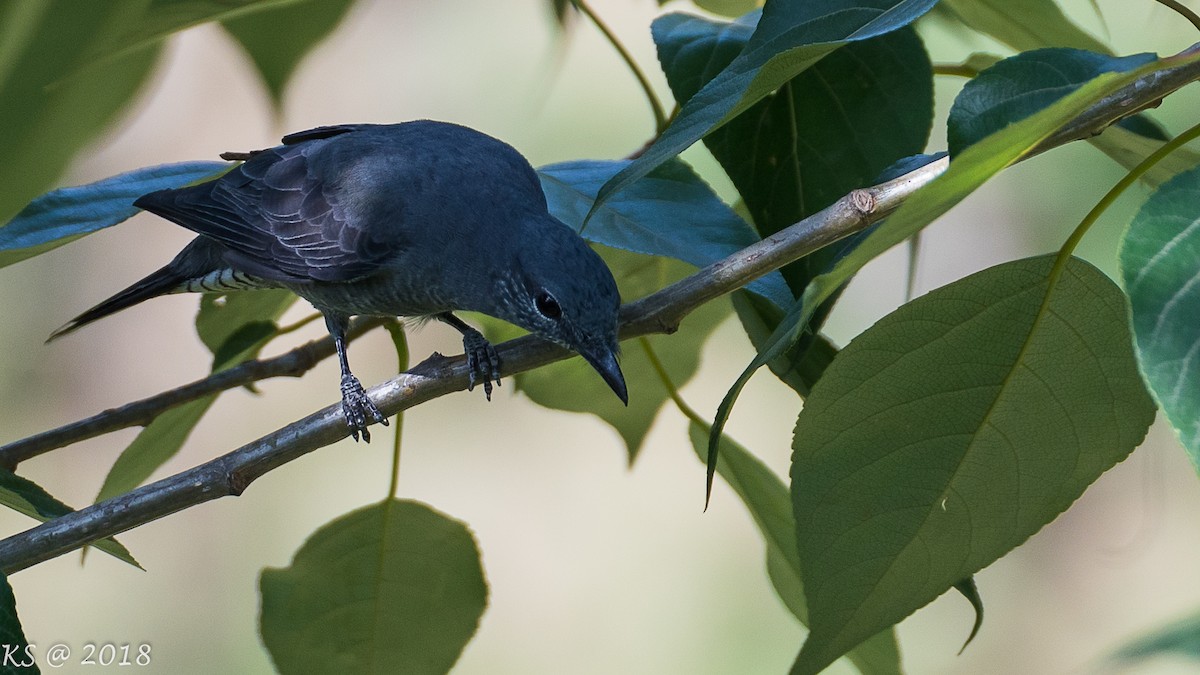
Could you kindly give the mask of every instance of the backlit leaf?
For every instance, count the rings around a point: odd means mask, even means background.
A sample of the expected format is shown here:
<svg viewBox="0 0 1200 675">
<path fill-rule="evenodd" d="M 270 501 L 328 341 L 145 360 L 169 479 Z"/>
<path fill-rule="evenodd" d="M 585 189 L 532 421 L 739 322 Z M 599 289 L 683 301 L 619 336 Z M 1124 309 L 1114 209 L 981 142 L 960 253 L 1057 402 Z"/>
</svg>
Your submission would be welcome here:
<svg viewBox="0 0 1200 675">
<path fill-rule="evenodd" d="M 1072 258 L 1058 277 L 1051 276 L 1053 256 L 1005 263 L 962 279 L 901 307 L 846 345 L 809 396 L 797 422 L 793 447 L 792 492 L 811 631 L 792 673 L 816 673 L 858 643 L 893 624 L 1016 547 L 1067 508 L 1099 476 L 1128 455 L 1142 441 L 1155 411 L 1138 375 L 1121 291 L 1092 265 Z"/>
<path fill-rule="evenodd" d="M 487 602 L 487 590 L 477 545 L 467 526 L 418 502 L 393 500 L 352 512 L 320 528 L 302 546 L 287 569 L 264 569 L 260 579 L 261 602 L 260 631 L 279 673 L 389 673 L 397 675 L 442 675 L 450 670 L 476 629 Z"/>
</svg>

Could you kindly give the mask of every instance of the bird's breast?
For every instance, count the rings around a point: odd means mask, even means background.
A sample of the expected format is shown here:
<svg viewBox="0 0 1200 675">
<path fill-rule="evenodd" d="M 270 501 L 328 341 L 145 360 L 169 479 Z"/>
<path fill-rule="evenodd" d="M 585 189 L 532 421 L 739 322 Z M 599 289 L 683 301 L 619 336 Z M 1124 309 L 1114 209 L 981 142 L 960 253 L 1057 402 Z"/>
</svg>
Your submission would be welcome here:
<svg viewBox="0 0 1200 675">
<path fill-rule="evenodd" d="M 349 282 L 312 282 L 301 284 L 284 284 L 290 289 L 319 308 L 330 309 L 349 315 L 392 316 L 415 317 L 460 309 L 449 294 L 428 279 L 414 278 L 406 274 L 389 273 L 375 275 Z"/>
</svg>

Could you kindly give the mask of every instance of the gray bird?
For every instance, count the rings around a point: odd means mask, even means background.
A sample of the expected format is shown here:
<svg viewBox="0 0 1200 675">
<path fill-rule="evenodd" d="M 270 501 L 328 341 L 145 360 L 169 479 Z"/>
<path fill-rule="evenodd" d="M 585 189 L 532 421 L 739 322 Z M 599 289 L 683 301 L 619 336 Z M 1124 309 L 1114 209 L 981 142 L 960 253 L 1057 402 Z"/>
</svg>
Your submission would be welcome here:
<svg viewBox="0 0 1200 675">
<path fill-rule="evenodd" d="M 480 379 L 488 400 L 501 372 L 497 353 L 482 334 L 451 313 L 456 310 L 477 311 L 509 322 L 581 354 L 625 404 L 628 392 L 618 363 L 617 318 L 620 299 L 611 271 L 577 233 L 550 214 L 537 175 L 529 164 L 512 146 L 463 126 L 432 121 L 415 121 L 392 125 L 345 125 L 322 127 L 285 136 L 280 146 L 238 156 L 246 161 L 217 179 L 193 186 L 157 191 L 140 197 L 133 203 L 200 235 L 164 267 L 75 318 L 50 336 L 51 340 L 103 317 L 158 295 L 185 292 L 212 292 L 283 287 L 310 301 L 323 314 L 340 360 L 342 405 L 352 436 L 369 441 L 368 423 L 388 423 L 349 368 L 344 335 L 352 315 L 434 317 L 461 331 L 470 374 L 469 389 Z"/>
</svg>

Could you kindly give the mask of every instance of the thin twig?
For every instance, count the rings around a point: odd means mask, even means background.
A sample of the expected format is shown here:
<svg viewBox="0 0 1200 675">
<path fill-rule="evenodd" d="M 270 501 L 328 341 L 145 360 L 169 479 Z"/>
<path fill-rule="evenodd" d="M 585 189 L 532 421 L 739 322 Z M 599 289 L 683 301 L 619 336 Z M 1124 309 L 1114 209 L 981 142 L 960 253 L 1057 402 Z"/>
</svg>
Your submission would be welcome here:
<svg viewBox="0 0 1200 675">
<path fill-rule="evenodd" d="M 1190 22 L 1195 27 L 1200 31 L 1200 17 L 1191 9 L 1174 0 L 1156 0 L 1156 1 L 1180 14 Z"/>
<path fill-rule="evenodd" d="M 335 404 L 202 465 L 0 540 L 0 571 L 10 574 L 102 538 L 112 536 L 192 506 L 224 496 L 239 495 L 258 477 L 307 453 L 345 438 L 348 434 L 340 404 Z M 945 171 L 949 162 L 943 158 L 888 183 L 851 192 L 829 207 L 658 292 L 621 307 L 621 338 L 626 339 L 652 333 L 672 333 L 682 318 L 700 305 L 730 292 L 798 258 L 864 228 L 893 212 L 911 195 Z M 1143 78 L 1097 103 L 1062 131 L 1052 135 L 1037 151 L 1097 134 L 1115 120 L 1154 105 L 1170 92 L 1200 77 L 1200 61 L 1189 60 L 1200 48 L 1200 44 L 1168 60 L 1180 60 L 1178 65 Z M 390 415 L 467 386 L 467 370 L 464 357 L 448 358 L 436 354 L 415 368 L 369 390 L 372 398 L 384 413 Z M 497 346 L 506 376 L 525 371 L 571 356 L 570 352 L 532 336 L 526 336 Z"/>
<path fill-rule="evenodd" d="M 965 63 L 953 64 L 955 63 L 939 63 L 933 65 L 932 70 L 935 75 L 954 76 L 970 79 L 975 77 L 980 73 L 977 69 Z"/>
<path fill-rule="evenodd" d="M 661 134 L 666 127 L 668 122 L 661 103 L 658 99 L 647 77 L 632 56 L 611 30 L 588 5 L 584 0 L 571 0 L 578 10 L 588 17 L 614 48 L 636 78 L 650 104 L 655 120 L 656 135 Z"/>
<path fill-rule="evenodd" d="M 167 410 L 212 394 L 247 385 L 272 377 L 299 377 L 335 353 L 332 338 L 327 336 L 304 344 L 276 357 L 246 362 L 182 386 L 114 408 L 108 409 L 89 417 L 0 446 L 0 466 L 13 472 L 19 463 L 53 450 L 75 443 L 129 427 L 146 425 Z M 354 321 L 346 337 L 352 340 L 382 323 L 384 319 L 367 318 Z"/>
</svg>

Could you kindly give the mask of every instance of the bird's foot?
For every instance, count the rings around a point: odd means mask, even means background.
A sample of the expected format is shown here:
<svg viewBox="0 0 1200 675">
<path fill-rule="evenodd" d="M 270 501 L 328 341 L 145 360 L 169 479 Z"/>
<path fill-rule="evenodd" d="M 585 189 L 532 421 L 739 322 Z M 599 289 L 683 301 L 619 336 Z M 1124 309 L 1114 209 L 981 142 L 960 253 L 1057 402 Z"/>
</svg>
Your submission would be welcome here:
<svg viewBox="0 0 1200 675">
<path fill-rule="evenodd" d="M 351 374 L 343 375 L 341 382 L 342 402 L 343 410 L 347 424 L 351 431 L 352 436 L 357 442 L 360 432 L 364 442 L 370 442 L 370 434 L 367 427 L 372 420 L 387 427 L 388 423 L 386 418 L 369 398 L 359 380 Z"/>
<path fill-rule="evenodd" d="M 473 329 L 469 332 L 464 332 L 463 344 L 467 359 L 468 373 L 468 391 L 473 390 L 477 380 L 481 381 L 486 397 L 490 402 L 494 382 L 495 386 L 500 386 L 500 359 L 495 349 L 479 331 Z"/>
</svg>

